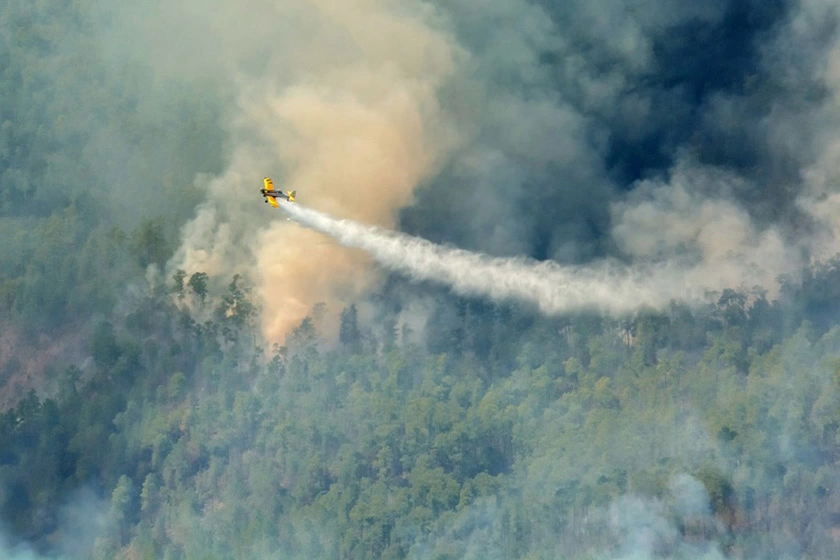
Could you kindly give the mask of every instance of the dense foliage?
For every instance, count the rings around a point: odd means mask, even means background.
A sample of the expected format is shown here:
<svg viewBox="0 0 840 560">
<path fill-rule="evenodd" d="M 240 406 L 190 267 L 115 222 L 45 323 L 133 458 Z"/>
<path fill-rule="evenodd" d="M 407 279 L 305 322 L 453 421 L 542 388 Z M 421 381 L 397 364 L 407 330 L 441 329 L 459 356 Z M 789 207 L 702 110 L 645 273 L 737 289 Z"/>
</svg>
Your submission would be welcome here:
<svg viewBox="0 0 840 560">
<path fill-rule="evenodd" d="M 616 323 L 589 316 L 544 320 L 524 311 L 444 299 L 425 334 L 396 328 L 395 316 L 383 312 L 374 331 L 361 324 L 354 306 L 342 313 L 339 346 L 330 349 L 318 341 L 317 324 L 324 312 L 302 322 L 284 347 L 267 351 L 255 345 L 256 307 L 239 278 L 232 279 L 225 297 L 215 305 L 201 297 L 202 278 L 180 275 L 174 292 L 149 288 L 120 323 L 100 322 L 89 341 L 95 365 L 86 373 L 73 366 L 60 374 L 61 395 L 42 401 L 34 393 L 1 418 L 3 515 L 13 533 L 47 551 L 64 530 L 59 504 L 71 502 L 81 488 L 93 489 L 105 514 L 95 542 L 96 558 L 394 558 L 591 557 L 596 554 L 638 552 L 665 556 L 722 552 L 734 558 L 780 557 L 830 558 L 834 550 L 840 491 L 837 450 L 840 421 L 840 327 L 796 321 L 803 296 L 789 291 L 780 303 L 768 303 L 761 294 L 724 293 L 715 306 L 693 312 L 681 307 Z M 827 266 L 812 281 L 829 281 L 837 271 Z"/>
</svg>

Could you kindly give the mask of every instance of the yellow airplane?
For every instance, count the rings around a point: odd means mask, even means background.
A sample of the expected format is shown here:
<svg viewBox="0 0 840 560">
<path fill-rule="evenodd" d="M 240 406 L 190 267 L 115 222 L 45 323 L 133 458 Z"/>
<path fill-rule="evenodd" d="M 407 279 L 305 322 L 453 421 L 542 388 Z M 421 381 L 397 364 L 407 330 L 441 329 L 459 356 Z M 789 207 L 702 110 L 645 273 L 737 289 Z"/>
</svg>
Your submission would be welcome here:
<svg viewBox="0 0 840 560">
<path fill-rule="evenodd" d="M 268 177 L 264 177 L 264 188 L 260 190 L 265 202 L 276 208 L 280 208 L 276 198 L 286 199 L 290 202 L 295 202 L 296 191 L 289 191 L 285 192 L 274 189 L 273 181 Z"/>
</svg>

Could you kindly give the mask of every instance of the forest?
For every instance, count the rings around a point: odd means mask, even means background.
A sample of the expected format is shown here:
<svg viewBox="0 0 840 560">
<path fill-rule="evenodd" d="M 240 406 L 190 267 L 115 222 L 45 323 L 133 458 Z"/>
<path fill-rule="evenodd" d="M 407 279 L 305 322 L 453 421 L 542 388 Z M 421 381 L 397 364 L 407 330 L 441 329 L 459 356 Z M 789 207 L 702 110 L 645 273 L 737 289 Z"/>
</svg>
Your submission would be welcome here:
<svg viewBox="0 0 840 560">
<path fill-rule="evenodd" d="M 355 305 L 341 312 L 339 346 L 330 348 L 318 340 L 319 309 L 293 332 L 285 346 L 268 349 L 254 344 L 257 307 L 237 277 L 202 323 L 187 312 L 186 301 L 201 307 L 205 279 L 197 273 L 176 283 L 175 291 L 149 290 L 121 321 L 94 321 L 89 342 L 93 362 L 86 372 L 73 365 L 51 374 L 58 393 L 43 400 L 33 392 L 2 415 L 3 514 L 8 532 L 45 554 L 75 536 L 66 511 L 85 495 L 99 515 L 90 545 L 94 558 L 597 558 L 606 554 L 690 558 L 829 558 L 836 551 L 840 366 L 840 327 L 807 319 L 809 306 L 827 307 L 798 290 L 771 304 L 760 294 L 726 292 L 710 307 L 695 311 L 676 305 L 664 313 L 644 313 L 622 322 L 587 315 L 546 320 L 527 310 L 439 296 L 433 331 L 398 330 L 393 316 L 383 312 L 374 329 L 361 324 Z M 839 269 L 836 263 L 814 271 L 814 285 L 837 285 Z"/>
<path fill-rule="evenodd" d="M 266 340 L 263 321 L 265 305 L 247 274 L 173 268 L 183 229 L 206 196 L 197 178 L 222 174 L 232 142 L 222 124 L 231 93 L 218 77 L 157 73 L 107 32 L 122 12 L 89 0 L 60 3 L 37 1 L 0 3 L 0 437 L 0 556 L 17 560 L 373 558 L 626 560 L 637 559 L 831 559 L 840 545 L 840 256 L 814 259 L 797 274 L 779 277 L 777 291 L 746 285 L 714 291 L 699 305 L 674 301 L 665 309 L 642 308 L 618 317 L 585 310 L 547 316 L 531 304 L 455 295 L 447 287 L 384 273 L 374 292 L 345 300 L 339 309 L 317 302 L 283 340 Z M 758 157 L 733 144 L 717 144 L 695 129 L 680 140 L 656 130 L 635 145 L 617 129 L 607 154 L 616 182 L 663 165 L 672 143 L 696 141 L 711 161 L 731 160 L 756 174 Z M 400 228 L 439 241 L 471 243 L 463 224 L 435 206 L 436 184 L 428 184 L 415 206 L 400 210 Z M 765 33 L 784 12 L 739 3 L 726 18 L 686 28 L 689 38 L 725 43 L 746 58 L 751 46 L 720 31 L 724 25 Z M 530 257 L 546 259 L 550 220 L 537 217 Z M 707 93 L 674 69 L 661 83 L 681 83 L 680 95 L 700 99 Z M 573 258 L 606 252 L 611 243 L 598 238 Z M 677 57 L 674 44 L 662 42 L 652 53 Z M 750 91 L 764 108 L 772 88 Z M 709 88 L 742 88 L 720 76 Z M 786 181 L 791 175 L 784 160 L 774 169 Z M 542 52 L 538 60 L 556 71 L 556 60 Z M 543 2 L 546 10 L 561 18 L 557 3 Z"/>
</svg>

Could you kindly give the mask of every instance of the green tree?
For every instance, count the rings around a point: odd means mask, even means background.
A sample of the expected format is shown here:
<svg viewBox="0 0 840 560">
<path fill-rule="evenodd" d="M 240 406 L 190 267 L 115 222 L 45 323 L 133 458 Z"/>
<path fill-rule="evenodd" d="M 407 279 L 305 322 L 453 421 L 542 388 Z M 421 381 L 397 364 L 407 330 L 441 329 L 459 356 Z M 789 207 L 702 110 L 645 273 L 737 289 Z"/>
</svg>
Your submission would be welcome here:
<svg viewBox="0 0 840 560">
<path fill-rule="evenodd" d="M 204 304 L 208 293 L 208 286 L 207 286 L 209 278 L 207 274 L 202 272 L 196 272 L 189 277 L 188 285 L 194 295 L 199 298 L 200 303 Z"/>
<path fill-rule="evenodd" d="M 356 305 L 354 304 L 345 308 L 341 313 L 339 333 L 339 341 L 346 349 L 352 353 L 356 353 L 360 352 L 362 347 L 361 340 L 361 332 L 358 325 L 358 315 Z"/>
</svg>

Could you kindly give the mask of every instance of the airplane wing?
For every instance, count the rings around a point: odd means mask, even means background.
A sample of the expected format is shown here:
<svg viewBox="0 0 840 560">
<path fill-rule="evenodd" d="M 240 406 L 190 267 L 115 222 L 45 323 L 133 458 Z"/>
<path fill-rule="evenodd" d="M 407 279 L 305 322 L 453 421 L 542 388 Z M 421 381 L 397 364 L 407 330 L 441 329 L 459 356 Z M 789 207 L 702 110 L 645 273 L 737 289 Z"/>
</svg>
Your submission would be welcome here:
<svg viewBox="0 0 840 560">
<path fill-rule="evenodd" d="M 262 193 L 265 199 L 265 201 L 275 208 L 279 208 L 279 205 L 274 195 L 269 193 L 274 193 L 273 181 L 268 177 L 264 177 L 264 188 L 262 189 Z"/>
</svg>

